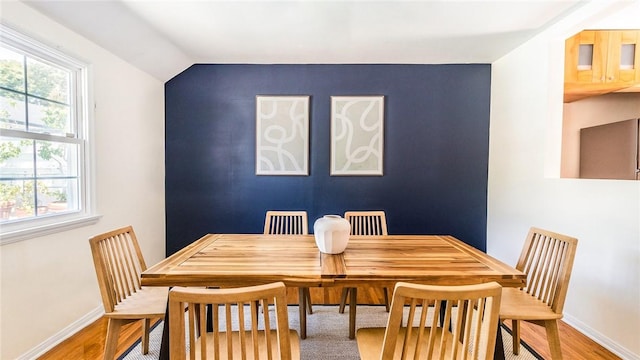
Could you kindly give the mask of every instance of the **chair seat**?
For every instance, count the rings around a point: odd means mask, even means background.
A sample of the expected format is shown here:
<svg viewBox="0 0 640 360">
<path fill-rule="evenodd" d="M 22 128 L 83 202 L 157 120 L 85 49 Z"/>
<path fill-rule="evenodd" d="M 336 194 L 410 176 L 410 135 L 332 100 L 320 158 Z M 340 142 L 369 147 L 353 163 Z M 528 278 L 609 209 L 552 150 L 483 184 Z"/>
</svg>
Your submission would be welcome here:
<svg viewBox="0 0 640 360">
<path fill-rule="evenodd" d="M 562 319 L 562 313 L 555 313 L 548 305 L 534 297 L 519 289 L 515 288 L 502 288 L 502 297 L 500 309 L 500 318 L 518 320 L 545 320 Z"/>
<path fill-rule="evenodd" d="M 356 335 L 359 353 L 362 360 L 367 360 L 372 359 L 379 360 L 381 355 L 385 332 L 386 328 L 381 327 L 377 328 L 361 328 L 357 330 Z M 453 335 L 448 331 L 444 331 L 446 348 L 446 353 L 450 354 L 453 341 Z M 409 354 L 414 354 L 418 331 L 416 328 L 412 333 L 410 346 L 407 349 Z M 438 354 L 440 341 L 443 333 L 441 328 L 436 328 L 436 338 L 434 352 Z M 398 343 L 404 341 L 404 337 L 406 332 L 406 328 L 401 328 L 397 336 Z M 394 355 L 394 359 L 401 359 L 402 346 L 396 346 L 396 351 Z M 457 354 L 456 358 L 461 358 L 463 345 L 459 343 Z M 430 334 L 431 329 L 426 327 L 423 337 L 424 342 Z M 431 359 L 425 351 L 423 351 L 419 359 Z"/>
<path fill-rule="evenodd" d="M 142 287 L 142 288 L 116 305 L 114 311 L 105 314 L 105 316 L 118 319 L 136 319 L 147 318 L 164 317 L 167 305 L 169 287 Z"/>
<path fill-rule="evenodd" d="M 237 331 L 232 332 L 233 356 L 231 359 L 243 359 L 242 351 L 253 348 L 253 341 L 251 331 L 245 331 L 245 339 L 248 345 L 244 348 L 240 347 L 240 333 Z M 296 330 L 289 330 L 289 336 L 291 345 L 292 359 L 300 359 L 300 342 L 298 334 Z M 206 337 L 207 349 L 207 354 L 206 359 L 215 359 L 213 343 L 213 333 L 207 333 Z M 266 351 L 266 345 L 265 341 L 264 330 L 258 331 L 259 341 L 258 346 L 262 356 Z M 195 358 L 201 359 L 201 337 L 195 342 Z M 228 359 L 226 346 L 222 346 L 218 349 L 219 359 Z M 277 344 L 277 330 L 270 330 L 271 344 Z M 281 359 L 278 346 L 272 346 L 273 355 L 273 359 Z M 219 336 L 220 344 L 226 344 L 227 333 L 220 331 Z M 247 354 L 247 358 L 253 359 L 253 354 Z"/>
</svg>

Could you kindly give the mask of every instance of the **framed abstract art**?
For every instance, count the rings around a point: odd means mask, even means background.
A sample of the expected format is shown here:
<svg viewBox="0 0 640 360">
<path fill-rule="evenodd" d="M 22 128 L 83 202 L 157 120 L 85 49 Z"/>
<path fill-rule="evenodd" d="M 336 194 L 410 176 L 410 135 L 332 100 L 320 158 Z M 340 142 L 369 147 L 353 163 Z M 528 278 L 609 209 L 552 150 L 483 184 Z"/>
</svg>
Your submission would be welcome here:
<svg viewBox="0 0 640 360">
<path fill-rule="evenodd" d="M 266 96 L 258 95 L 256 99 L 256 175 L 309 175 L 309 96 Z"/>
<path fill-rule="evenodd" d="M 331 96 L 331 151 L 330 174 L 336 176 L 363 175 L 383 175 L 384 108 L 384 96 Z"/>
</svg>

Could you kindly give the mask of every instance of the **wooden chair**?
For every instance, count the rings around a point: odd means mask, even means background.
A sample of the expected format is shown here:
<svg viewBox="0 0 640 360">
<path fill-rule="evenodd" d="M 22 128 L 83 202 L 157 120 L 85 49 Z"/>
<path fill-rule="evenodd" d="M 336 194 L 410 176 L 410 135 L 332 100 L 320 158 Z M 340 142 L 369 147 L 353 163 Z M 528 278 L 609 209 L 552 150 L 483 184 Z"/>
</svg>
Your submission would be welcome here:
<svg viewBox="0 0 640 360">
<path fill-rule="evenodd" d="M 351 224 L 351 235 L 373 236 L 380 235 L 388 235 L 385 211 L 346 211 L 344 217 Z M 353 290 L 353 288 L 344 288 L 342 292 L 339 308 L 339 312 L 343 313 L 349 296 L 349 292 Z M 383 288 L 384 299 L 386 310 L 389 311 L 389 301 L 388 290 L 387 288 Z"/>
<path fill-rule="evenodd" d="M 297 331 L 289 329 L 285 285 L 281 282 L 270 284 L 237 288 L 213 289 L 174 287 L 169 294 L 169 324 L 170 358 L 175 360 L 194 359 L 242 359 L 278 359 L 287 360 L 300 358 L 300 346 Z M 264 311 L 261 318 L 257 309 L 257 301 L 265 308 L 272 302 L 275 307 L 275 322 L 270 319 L 269 311 Z M 207 332 L 207 322 L 213 329 Z M 184 310 L 187 306 L 187 322 Z M 189 346 L 185 346 L 188 338 Z"/>
<path fill-rule="evenodd" d="M 501 297 L 501 286 L 495 282 L 482 284 L 458 286 L 439 286 L 414 284 L 399 282 L 395 287 L 389 316 L 386 328 L 362 328 L 357 330 L 356 337 L 359 352 L 362 360 L 425 359 L 493 359 L 499 322 L 499 312 Z"/>
<path fill-rule="evenodd" d="M 110 360 L 115 357 L 119 334 L 122 325 L 143 319 L 142 353 L 147 355 L 149 348 L 149 332 L 152 319 L 163 319 L 167 305 L 168 287 L 142 287 L 140 283 L 140 274 L 147 268 L 132 226 L 126 227 L 95 236 L 89 239 L 99 286 L 108 323 L 104 354 L 104 359 Z"/>
<path fill-rule="evenodd" d="M 308 219 L 306 211 L 267 211 L 265 218 L 264 229 L 264 234 L 279 235 L 308 235 Z M 303 295 L 306 297 L 307 311 L 310 314 L 314 313 L 313 312 L 309 288 L 303 288 Z"/>
<path fill-rule="evenodd" d="M 545 327 L 547 338 L 553 359 L 562 359 L 557 321 L 563 317 L 563 309 L 576 251 L 577 245 L 577 239 L 552 232 L 532 227 L 529 232 L 519 259 L 515 268 L 527 274 L 527 287 L 520 289 L 504 287 L 500 312 L 500 320 L 512 319 L 513 339 L 513 352 L 516 356 L 519 352 L 520 340 L 520 321 L 527 321 Z"/>
</svg>

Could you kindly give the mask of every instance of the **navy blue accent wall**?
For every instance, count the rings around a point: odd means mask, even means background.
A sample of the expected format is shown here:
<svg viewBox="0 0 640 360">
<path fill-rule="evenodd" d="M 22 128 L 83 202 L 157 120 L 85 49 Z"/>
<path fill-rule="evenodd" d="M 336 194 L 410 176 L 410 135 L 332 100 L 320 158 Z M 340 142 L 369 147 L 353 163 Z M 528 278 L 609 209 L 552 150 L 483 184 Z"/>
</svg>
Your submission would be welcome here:
<svg viewBox="0 0 640 360">
<path fill-rule="evenodd" d="M 481 250 L 486 250 L 487 178 L 491 65 L 226 65 L 209 64 L 193 66 L 166 83 L 166 196 L 167 256 L 207 233 L 261 233 L 266 210 L 307 210 L 311 229 L 315 219 L 325 214 L 342 214 L 347 210 L 386 210 L 389 233 L 396 234 L 451 234 Z M 310 176 L 255 176 L 255 101 L 256 95 L 310 95 Z M 384 176 L 335 177 L 329 175 L 330 143 L 330 97 L 340 95 L 385 95 Z"/>
</svg>

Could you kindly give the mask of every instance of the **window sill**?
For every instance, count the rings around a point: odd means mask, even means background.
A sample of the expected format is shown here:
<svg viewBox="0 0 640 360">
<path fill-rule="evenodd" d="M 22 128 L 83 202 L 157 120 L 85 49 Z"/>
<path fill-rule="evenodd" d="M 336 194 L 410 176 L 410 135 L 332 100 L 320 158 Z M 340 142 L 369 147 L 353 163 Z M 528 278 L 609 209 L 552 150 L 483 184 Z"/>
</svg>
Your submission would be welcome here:
<svg viewBox="0 0 640 360">
<path fill-rule="evenodd" d="M 37 226 L 25 229 L 20 229 L 0 234 L 0 246 L 50 234 L 57 233 L 97 223 L 101 217 L 101 215 L 89 215 L 55 223 Z"/>
</svg>

